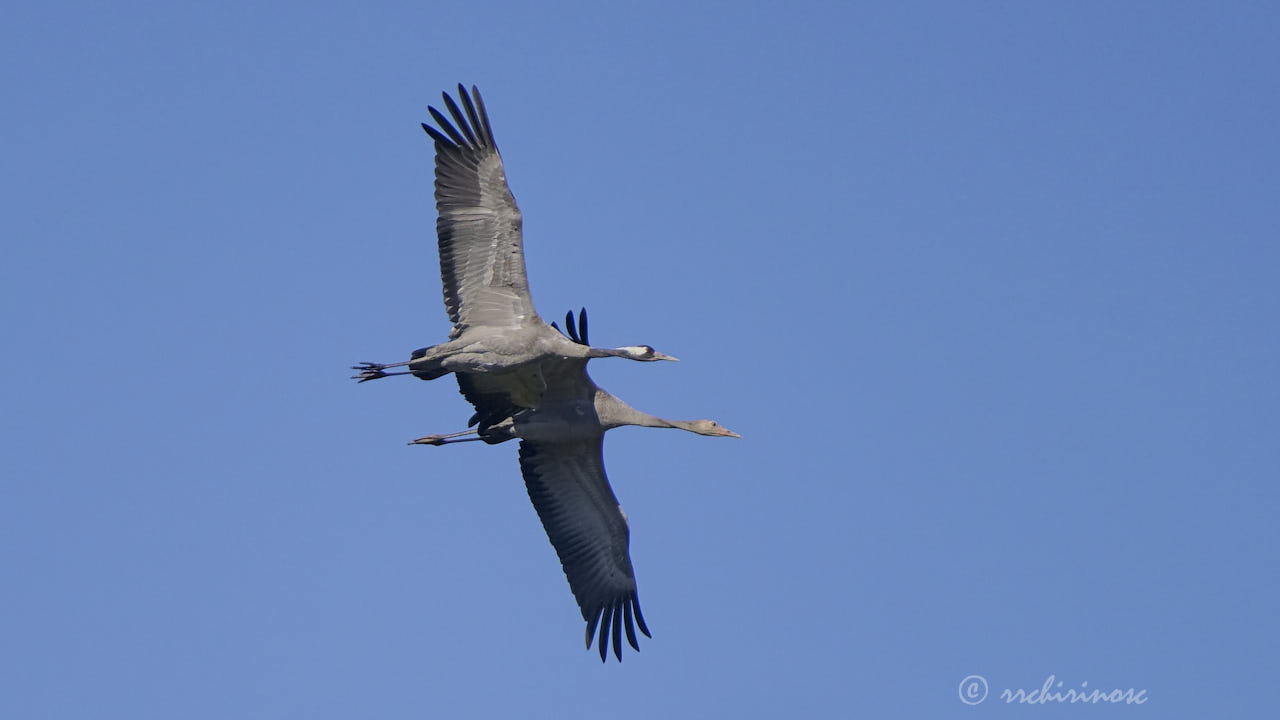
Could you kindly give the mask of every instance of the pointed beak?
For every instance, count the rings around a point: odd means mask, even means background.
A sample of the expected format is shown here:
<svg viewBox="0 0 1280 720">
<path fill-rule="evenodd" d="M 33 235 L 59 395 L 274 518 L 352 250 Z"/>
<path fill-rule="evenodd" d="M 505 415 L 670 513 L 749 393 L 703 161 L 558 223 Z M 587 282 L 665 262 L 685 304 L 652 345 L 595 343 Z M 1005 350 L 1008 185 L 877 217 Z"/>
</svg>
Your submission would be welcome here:
<svg viewBox="0 0 1280 720">
<path fill-rule="evenodd" d="M 660 352 L 655 351 L 652 360 L 678 361 L 679 359 L 676 357 L 664 354 Z"/>
<path fill-rule="evenodd" d="M 722 432 L 721 435 L 726 437 L 741 438 L 741 435 L 737 433 L 726 428 L 721 427 Z"/>
</svg>

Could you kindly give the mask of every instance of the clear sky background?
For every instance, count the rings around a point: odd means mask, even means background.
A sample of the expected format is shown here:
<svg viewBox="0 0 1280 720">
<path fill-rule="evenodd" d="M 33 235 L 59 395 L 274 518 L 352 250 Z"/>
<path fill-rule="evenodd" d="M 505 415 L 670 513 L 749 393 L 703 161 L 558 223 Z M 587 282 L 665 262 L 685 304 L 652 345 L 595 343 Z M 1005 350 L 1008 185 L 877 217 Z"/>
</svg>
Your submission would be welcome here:
<svg viewBox="0 0 1280 720">
<path fill-rule="evenodd" d="M 1280 499 L 1280 12 L 1264 3 L 749 3 L 371 3 L 13 3 L 0 26 L 3 370 L 0 501 L 0 718 L 897 717 L 1258 717 L 1273 714 L 1280 655 L 1277 506 Z M 651 344 L 682 363 L 594 362 L 594 379 L 639 408 L 671 418 L 713 418 L 744 435 L 739 441 L 636 428 L 609 433 L 606 464 L 633 526 L 632 554 L 653 639 L 606 667 L 582 646 L 583 622 L 519 478 L 515 446 L 406 447 L 409 438 L 463 428 L 471 411 L 450 380 L 349 382 L 350 363 L 395 360 L 447 336 L 435 250 L 431 144 L 417 125 L 457 81 L 480 85 L 522 211 L 533 296 L 547 320 L 586 305 L 595 345 Z M 1006 708 L 1000 690 L 1040 688 L 1051 674 L 1066 687 L 1146 689 L 1144 706 Z M 957 686 L 969 674 L 985 676 L 992 695 L 975 709 L 962 704 Z"/>
</svg>

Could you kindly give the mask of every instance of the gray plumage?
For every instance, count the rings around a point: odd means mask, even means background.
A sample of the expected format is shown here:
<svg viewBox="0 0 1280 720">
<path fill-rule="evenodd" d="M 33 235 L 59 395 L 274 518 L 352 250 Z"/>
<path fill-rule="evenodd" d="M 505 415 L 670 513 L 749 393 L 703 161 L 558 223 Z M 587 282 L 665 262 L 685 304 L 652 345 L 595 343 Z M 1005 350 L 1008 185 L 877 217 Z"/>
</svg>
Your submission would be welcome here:
<svg viewBox="0 0 1280 720">
<path fill-rule="evenodd" d="M 558 362 L 546 376 L 547 387 L 539 407 L 509 413 L 510 402 L 497 393 L 478 392 L 475 385 L 478 375 L 456 375 L 464 395 L 476 406 L 476 418 L 509 416 L 491 425 L 448 435 L 432 435 L 417 439 L 412 444 L 438 445 L 479 439 L 492 444 L 520 438 L 519 461 L 528 494 L 559 557 L 586 624 L 586 642 L 588 649 L 599 627 L 598 650 L 605 661 L 611 634 L 615 657 L 621 661 L 621 637 L 624 630 L 629 644 L 638 651 L 635 627 L 650 636 L 640 609 L 634 572 L 629 555 L 629 523 L 608 481 L 603 460 L 604 432 L 627 425 L 680 429 L 708 436 L 740 437 L 712 420 L 672 421 L 638 411 L 595 384 L 587 373 L 585 358 Z M 585 345 L 585 333 L 576 333 L 571 315 L 565 319 L 570 336 Z M 585 332 L 586 317 L 584 309 L 579 326 Z"/>
<path fill-rule="evenodd" d="M 421 125 L 434 142 L 438 248 L 445 309 L 453 325 L 447 342 L 413 351 L 410 361 L 389 364 L 363 363 L 354 367 L 361 382 L 398 374 L 412 374 L 427 381 L 452 372 L 494 375 L 488 384 L 499 388 L 520 407 L 537 407 L 544 386 L 545 365 L 566 358 L 623 357 L 639 361 L 676 360 L 646 345 L 594 348 L 574 343 L 550 327 L 536 313 L 529 290 L 523 251 L 521 213 L 509 188 L 484 103 L 476 86 L 469 95 L 461 84 L 457 89 L 461 107 L 445 92 L 443 102 L 453 122 L 434 107 L 428 109 L 438 128 L 425 124 Z M 407 366 L 408 372 L 385 372 L 388 368 Z"/>
<path fill-rule="evenodd" d="M 435 126 L 422 125 L 434 142 L 438 245 L 445 309 L 453 326 L 447 342 L 414 351 L 408 361 L 388 364 L 363 363 L 354 367 L 359 382 L 409 373 L 427 381 L 453 372 L 461 391 L 477 410 L 468 424 L 475 429 L 447 436 L 427 436 L 415 444 L 443 444 L 469 439 L 495 443 L 520 438 L 520 465 L 528 493 L 555 548 L 585 621 L 588 649 L 599 627 L 599 653 L 605 661 L 610 634 L 617 659 L 621 660 L 621 634 L 638 650 L 635 628 L 650 635 L 640 610 L 629 552 L 629 524 L 609 484 L 603 462 L 603 436 L 607 430 L 625 425 L 677 428 L 705 435 L 739 437 L 710 420 L 672 421 L 639 412 L 595 385 L 585 371 L 588 359 L 602 357 L 623 357 L 639 361 L 676 360 L 645 345 L 593 349 L 587 342 L 585 310 L 576 329 L 570 315 L 567 339 L 537 315 L 531 298 L 523 254 L 521 213 L 510 191 L 485 106 L 477 88 L 458 87 L 458 102 L 444 93 L 445 114 L 429 107 Z M 387 369 L 408 366 L 404 372 L 391 372 Z"/>
</svg>

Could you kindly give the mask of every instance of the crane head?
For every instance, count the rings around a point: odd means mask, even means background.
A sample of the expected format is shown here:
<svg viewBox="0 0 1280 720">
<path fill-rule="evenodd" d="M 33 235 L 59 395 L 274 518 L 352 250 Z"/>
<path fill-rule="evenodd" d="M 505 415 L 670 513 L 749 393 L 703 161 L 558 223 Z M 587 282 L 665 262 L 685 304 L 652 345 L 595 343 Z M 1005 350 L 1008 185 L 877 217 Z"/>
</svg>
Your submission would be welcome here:
<svg viewBox="0 0 1280 720">
<path fill-rule="evenodd" d="M 649 345 L 640 345 L 638 346 L 625 346 L 617 349 L 619 356 L 625 357 L 634 360 L 647 362 L 663 360 L 670 361 L 678 361 L 678 358 L 657 351 Z"/>
</svg>

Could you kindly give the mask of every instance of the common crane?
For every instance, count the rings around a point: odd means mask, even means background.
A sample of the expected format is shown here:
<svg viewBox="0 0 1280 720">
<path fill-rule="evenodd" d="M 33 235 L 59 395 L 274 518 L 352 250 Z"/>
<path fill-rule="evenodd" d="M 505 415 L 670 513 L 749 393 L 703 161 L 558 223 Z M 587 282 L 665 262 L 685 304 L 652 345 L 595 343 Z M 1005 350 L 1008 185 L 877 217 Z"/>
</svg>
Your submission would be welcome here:
<svg viewBox="0 0 1280 720">
<path fill-rule="evenodd" d="M 624 629 L 630 646 L 639 650 L 634 626 L 651 638 L 639 606 L 635 576 L 629 556 L 629 523 L 607 479 L 603 459 L 603 436 L 607 430 L 628 425 L 681 429 L 707 436 L 741 437 L 712 420 L 679 421 L 660 418 L 637 410 L 596 385 L 587 373 L 585 357 L 559 363 L 546 375 L 547 387 L 538 408 L 513 411 L 509 399 L 481 388 L 485 376 L 456 374 L 464 395 L 475 405 L 476 419 L 504 417 L 498 422 L 447 435 L 428 435 L 410 443 L 435 445 L 478 440 L 493 444 L 520 438 L 519 461 L 528 494 L 556 551 L 586 624 L 586 644 L 589 650 L 598 625 L 601 661 L 606 659 L 610 631 L 615 657 L 621 662 L 621 634 Z M 584 308 L 576 330 L 572 313 L 566 315 L 566 329 L 571 340 L 587 347 L 587 322 Z"/>
<path fill-rule="evenodd" d="M 473 84 L 470 96 L 460 83 L 457 91 L 462 108 L 446 92 L 441 95 L 453 123 L 434 107 L 427 108 L 439 129 L 423 123 L 422 127 L 434 142 L 438 248 L 446 311 L 453 325 L 447 342 L 414 351 L 408 361 L 387 364 L 366 362 L 352 367 L 360 373 L 352 377 L 363 382 L 392 375 L 411 374 L 428 381 L 452 372 L 491 376 L 485 386 L 498 387 L 519 407 L 536 407 L 545 385 L 544 364 L 564 358 L 622 357 L 640 361 L 677 360 L 646 345 L 599 349 L 574 343 L 550 327 L 536 313 L 528 286 L 522 239 L 522 216 L 507 183 L 504 168 L 480 92 Z M 387 369 L 407 366 L 407 371 L 387 373 Z"/>
</svg>

